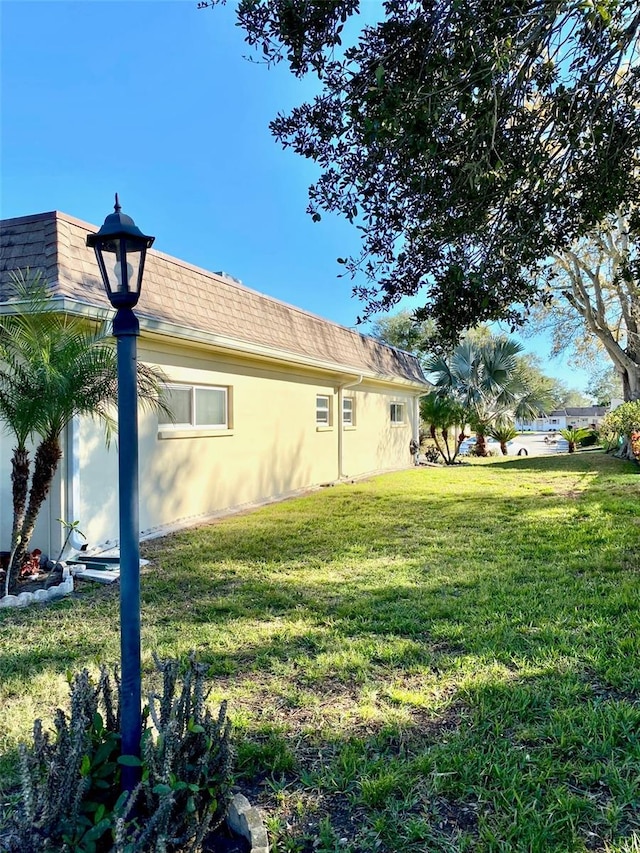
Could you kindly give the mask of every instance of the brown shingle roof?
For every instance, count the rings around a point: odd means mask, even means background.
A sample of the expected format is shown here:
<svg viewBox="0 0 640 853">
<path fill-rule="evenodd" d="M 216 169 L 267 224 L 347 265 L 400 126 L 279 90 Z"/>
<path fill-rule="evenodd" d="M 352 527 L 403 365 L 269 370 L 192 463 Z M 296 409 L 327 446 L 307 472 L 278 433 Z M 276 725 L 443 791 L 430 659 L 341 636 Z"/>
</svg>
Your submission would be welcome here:
<svg viewBox="0 0 640 853">
<path fill-rule="evenodd" d="M 426 384 L 417 359 L 413 356 L 273 298 L 249 289 L 225 275 L 203 270 L 151 249 L 147 257 L 143 291 L 136 311 L 142 322 L 147 318 L 275 350 L 324 363 L 330 363 L 351 371 L 362 371 L 384 378 L 394 378 Z M 86 247 L 86 235 L 99 229 L 59 211 L 0 221 L 0 302 L 6 302 L 10 294 L 8 273 L 15 268 L 42 269 L 55 296 L 101 308 L 108 308 L 93 250 Z"/>
</svg>

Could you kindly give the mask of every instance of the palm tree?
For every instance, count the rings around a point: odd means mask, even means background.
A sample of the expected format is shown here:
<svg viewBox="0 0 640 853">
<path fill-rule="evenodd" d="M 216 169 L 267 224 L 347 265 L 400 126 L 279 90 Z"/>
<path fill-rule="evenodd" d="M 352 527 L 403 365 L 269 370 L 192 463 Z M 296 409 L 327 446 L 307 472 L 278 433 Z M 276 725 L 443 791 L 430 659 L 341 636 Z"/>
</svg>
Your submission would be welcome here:
<svg viewBox="0 0 640 853">
<path fill-rule="evenodd" d="M 466 414 L 465 420 L 469 422 L 477 437 L 476 452 L 478 456 L 486 456 L 486 436 L 494 424 L 501 419 L 526 416 L 532 412 L 538 413 L 549 408 L 553 403 L 546 389 L 529 387 L 518 365 L 518 356 L 523 348 L 516 342 L 505 337 L 494 338 L 476 343 L 470 340 L 464 341 L 455 348 L 449 358 L 438 356 L 432 358 L 427 362 L 426 369 L 441 396 L 450 397 L 461 406 Z"/>
<path fill-rule="evenodd" d="M 450 398 L 443 397 L 434 391 L 420 398 L 420 410 L 421 418 L 428 426 L 431 437 L 436 447 L 446 464 L 454 464 L 463 437 L 463 433 L 455 438 L 453 446 L 449 444 L 449 432 L 451 428 L 464 423 L 464 414 L 461 407 Z M 442 437 L 442 444 L 439 442 Z"/>
<path fill-rule="evenodd" d="M 574 453 L 576 448 L 576 444 L 591 434 L 591 430 L 587 428 L 581 428 L 570 427 L 560 430 L 560 433 L 563 438 L 567 440 L 568 444 L 568 453 Z"/>
<path fill-rule="evenodd" d="M 518 435 L 518 431 L 512 421 L 503 419 L 499 419 L 489 430 L 489 435 L 499 442 L 501 451 L 503 455 L 508 455 L 507 443 Z"/>
<path fill-rule="evenodd" d="M 40 273 L 32 274 L 28 271 L 12 273 L 14 293 L 20 304 L 20 313 L 0 316 L 0 358 L 3 362 L 0 379 L 0 414 L 18 440 L 14 454 L 14 516 L 12 530 L 12 558 L 7 577 L 7 589 L 15 584 L 23 557 L 27 550 L 41 506 L 46 498 L 62 454 L 60 439 L 62 432 L 75 416 L 88 415 L 104 423 L 108 442 L 114 423 L 111 411 L 117 400 L 117 357 L 106 322 L 89 323 L 86 319 L 64 315 L 55 310 L 45 280 Z M 161 373 L 144 365 L 138 365 L 138 383 L 141 402 L 163 411 L 169 411 L 161 395 L 163 377 Z M 29 484 L 29 464 L 25 449 L 27 437 L 35 435 L 41 438 L 34 457 L 32 476 Z"/>
<path fill-rule="evenodd" d="M 40 407 L 38 390 L 31 385 L 32 379 L 21 363 L 16 363 L 11 352 L 5 350 L 5 341 L 4 328 L 0 325 L 0 360 L 4 360 L 4 365 L 0 372 L 0 421 L 15 434 L 16 444 L 12 451 L 11 469 L 13 516 L 10 551 L 12 559 L 20 538 L 20 533 L 26 509 L 30 466 L 30 459 L 27 444 L 32 435 Z"/>
</svg>

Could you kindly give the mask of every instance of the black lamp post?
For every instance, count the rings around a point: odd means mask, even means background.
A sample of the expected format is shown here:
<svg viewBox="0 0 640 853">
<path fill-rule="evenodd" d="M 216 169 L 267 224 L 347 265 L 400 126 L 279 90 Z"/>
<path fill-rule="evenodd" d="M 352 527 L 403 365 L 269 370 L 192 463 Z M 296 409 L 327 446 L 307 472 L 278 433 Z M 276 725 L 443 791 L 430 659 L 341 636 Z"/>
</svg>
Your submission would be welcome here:
<svg viewBox="0 0 640 853">
<path fill-rule="evenodd" d="M 136 339 L 139 334 L 139 322 L 132 309 L 139 299 L 147 249 L 152 245 L 155 238 L 143 235 L 130 217 L 122 213 L 116 193 L 114 214 L 108 215 L 98 233 L 87 235 L 87 245 L 94 248 L 107 296 L 117 312 L 113 322 L 113 333 L 117 340 L 118 402 L 120 573 L 121 697 L 121 751 L 123 755 L 140 757 L 141 719 L 141 656 L 140 623 L 139 532 L 137 390 L 137 352 Z M 139 778 L 139 767 L 123 765 L 122 781 L 124 790 L 133 790 Z"/>
</svg>

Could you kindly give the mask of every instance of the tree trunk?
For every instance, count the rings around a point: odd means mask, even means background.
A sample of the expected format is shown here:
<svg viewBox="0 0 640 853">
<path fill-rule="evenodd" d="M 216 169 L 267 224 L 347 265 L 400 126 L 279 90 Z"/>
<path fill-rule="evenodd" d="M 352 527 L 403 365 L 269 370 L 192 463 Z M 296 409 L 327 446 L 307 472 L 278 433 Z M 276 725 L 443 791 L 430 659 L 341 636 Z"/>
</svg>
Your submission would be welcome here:
<svg viewBox="0 0 640 853">
<path fill-rule="evenodd" d="M 500 443 L 500 448 L 503 456 L 504 455 L 508 455 L 508 450 L 506 442 L 502 441 Z"/>
<path fill-rule="evenodd" d="M 11 478 L 12 484 L 13 518 L 12 526 L 11 547 L 12 552 L 17 542 L 17 538 L 22 527 L 24 519 L 28 493 L 30 464 L 28 451 L 23 447 L 17 447 L 13 449 Z"/>
<path fill-rule="evenodd" d="M 614 457 L 631 461 L 637 461 L 633 449 L 632 442 L 629 436 L 625 436 L 622 445 L 612 453 Z"/>
<path fill-rule="evenodd" d="M 47 496 L 62 453 L 58 438 L 58 436 L 45 438 L 37 449 L 34 460 L 34 466 L 28 505 L 24 518 L 21 530 L 19 531 L 20 541 L 16 549 L 10 569 L 10 589 L 15 587 L 19 574 L 19 568 L 27 551 L 39 512 Z"/>
<path fill-rule="evenodd" d="M 439 442 L 437 433 L 437 429 L 434 424 L 430 424 L 429 427 L 430 435 L 438 451 L 442 457 L 445 462 L 447 462 L 447 458 Z"/>
<path fill-rule="evenodd" d="M 625 367 L 624 371 L 620 371 L 622 376 L 623 390 L 623 397 L 625 402 L 636 401 L 640 396 L 640 366 L 634 365 L 634 368 Z"/>
<path fill-rule="evenodd" d="M 487 457 L 487 452 L 485 436 L 481 431 L 476 431 L 476 455 L 480 457 Z"/>
</svg>

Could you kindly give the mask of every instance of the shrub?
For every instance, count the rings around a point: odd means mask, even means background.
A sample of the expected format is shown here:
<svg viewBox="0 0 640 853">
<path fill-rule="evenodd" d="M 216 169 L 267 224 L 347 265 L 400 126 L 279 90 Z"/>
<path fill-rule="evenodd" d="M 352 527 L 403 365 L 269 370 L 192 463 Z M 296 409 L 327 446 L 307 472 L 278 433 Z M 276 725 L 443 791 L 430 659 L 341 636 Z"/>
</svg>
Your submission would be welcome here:
<svg viewBox="0 0 640 853">
<path fill-rule="evenodd" d="M 442 457 L 440 452 L 436 446 L 429 444 L 424 447 L 423 454 L 427 462 L 432 463 L 437 463 L 442 461 Z"/>
<path fill-rule="evenodd" d="M 34 722 L 33 746 L 20 748 L 21 800 L 9 832 L 9 853 L 37 853 L 56 850 L 62 853 L 165 853 L 170 850 L 198 851 L 204 838 L 224 816 L 230 795 L 231 775 L 230 723 L 226 718 L 226 703 L 222 704 L 215 719 L 207 708 L 204 687 L 206 668 L 191 655 L 184 673 L 178 660 L 154 661 L 163 678 L 162 694 L 151 694 L 143 714 L 142 761 L 130 756 L 119 756 L 119 679 L 114 672 L 117 689 L 115 693 L 108 671 L 103 667 L 96 685 L 85 669 L 71 682 L 70 717 L 59 708 L 54 719 L 55 738 L 44 732 L 41 720 Z M 130 795 L 119 793 L 122 764 L 141 764 L 142 781 Z"/>
<path fill-rule="evenodd" d="M 609 450 L 617 448 L 621 440 L 630 440 L 632 433 L 640 431 L 640 400 L 625 402 L 606 415 L 601 426 L 601 435 L 603 436 L 606 449 Z"/>
<path fill-rule="evenodd" d="M 588 447 L 596 445 L 599 441 L 599 436 L 598 432 L 594 430 L 590 430 L 588 434 L 584 435 L 578 439 L 578 443 L 580 447 Z"/>
</svg>

